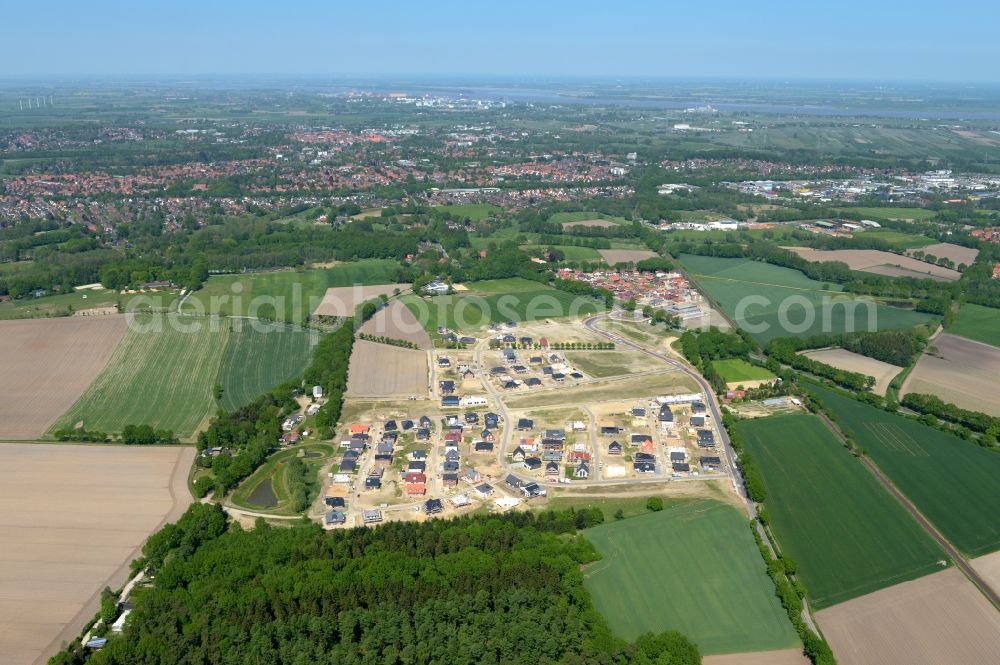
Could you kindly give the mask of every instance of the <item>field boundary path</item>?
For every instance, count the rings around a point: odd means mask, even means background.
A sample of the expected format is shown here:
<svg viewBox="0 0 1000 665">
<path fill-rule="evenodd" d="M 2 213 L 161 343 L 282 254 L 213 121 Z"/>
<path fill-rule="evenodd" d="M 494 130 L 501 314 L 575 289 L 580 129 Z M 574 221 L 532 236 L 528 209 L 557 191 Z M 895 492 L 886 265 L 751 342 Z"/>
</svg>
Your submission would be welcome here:
<svg viewBox="0 0 1000 665">
<path fill-rule="evenodd" d="M 930 537 L 941 546 L 955 565 L 965 576 L 990 602 L 1000 612 L 1000 596 L 978 573 L 961 554 L 953 544 L 944 537 L 888 477 L 867 456 L 862 454 L 858 457 L 864 465 L 883 486 L 914 518 Z M 818 414 L 821 419 L 840 441 L 847 445 L 847 439 L 834 422 L 821 410 Z"/>
</svg>

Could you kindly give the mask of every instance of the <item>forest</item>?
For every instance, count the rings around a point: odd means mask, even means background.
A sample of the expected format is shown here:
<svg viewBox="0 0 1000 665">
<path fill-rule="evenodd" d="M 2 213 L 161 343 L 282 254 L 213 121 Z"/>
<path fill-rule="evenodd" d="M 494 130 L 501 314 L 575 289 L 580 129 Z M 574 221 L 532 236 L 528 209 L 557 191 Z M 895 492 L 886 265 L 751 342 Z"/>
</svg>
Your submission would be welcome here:
<svg viewBox="0 0 1000 665">
<path fill-rule="evenodd" d="M 134 609 L 121 636 L 112 636 L 106 647 L 90 656 L 75 643 L 49 661 L 53 665 L 167 665 L 177 663 L 265 663 L 269 665 L 370 664 L 605 664 L 692 665 L 702 662 L 697 647 L 677 632 L 643 636 L 631 644 L 614 637 L 584 588 L 581 566 L 597 560 L 599 554 L 577 530 L 604 520 L 599 510 L 535 513 L 527 512 L 416 523 L 395 521 L 374 529 L 361 528 L 326 532 L 312 523 L 277 529 L 261 521 L 250 531 L 228 523 L 220 506 L 195 503 L 175 525 L 169 525 L 151 538 L 136 564 L 156 576 L 151 586 L 133 593 Z"/>
</svg>

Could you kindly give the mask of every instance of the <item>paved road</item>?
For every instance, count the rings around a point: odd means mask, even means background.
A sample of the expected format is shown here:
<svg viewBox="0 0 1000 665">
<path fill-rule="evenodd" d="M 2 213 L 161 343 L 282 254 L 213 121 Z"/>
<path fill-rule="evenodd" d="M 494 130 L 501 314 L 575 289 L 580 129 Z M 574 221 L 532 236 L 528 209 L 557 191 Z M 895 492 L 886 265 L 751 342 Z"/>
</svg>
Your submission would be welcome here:
<svg viewBox="0 0 1000 665">
<path fill-rule="evenodd" d="M 999 611 L 1000 609 L 1000 596 L 978 573 L 961 554 L 923 515 L 916 507 L 881 470 L 878 466 L 865 455 L 861 455 L 859 459 L 885 488 L 918 522 L 921 526 L 946 552 L 958 568 Z M 831 430 L 841 441 L 846 443 L 846 438 L 837 426 L 826 415 L 821 412 L 820 417 Z"/>
<path fill-rule="evenodd" d="M 712 415 L 718 435 L 722 443 L 732 481 L 737 492 L 743 500 L 751 519 L 756 519 L 756 510 L 754 504 L 746 497 L 743 487 L 743 480 L 736 464 L 736 456 L 733 450 L 727 433 L 722 424 L 722 414 L 714 392 L 708 381 L 697 372 L 682 362 L 658 352 L 650 350 L 622 336 L 599 329 L 595 326 L 596 322 L 607 318 L 607 314 L 601 314 L 587 319 L 583 322 L 587 329 L 614 342 L 631 348 L 671 366 L 691 377 L 700 387 L 705 396 L 705 402 Z"/>
</svg>

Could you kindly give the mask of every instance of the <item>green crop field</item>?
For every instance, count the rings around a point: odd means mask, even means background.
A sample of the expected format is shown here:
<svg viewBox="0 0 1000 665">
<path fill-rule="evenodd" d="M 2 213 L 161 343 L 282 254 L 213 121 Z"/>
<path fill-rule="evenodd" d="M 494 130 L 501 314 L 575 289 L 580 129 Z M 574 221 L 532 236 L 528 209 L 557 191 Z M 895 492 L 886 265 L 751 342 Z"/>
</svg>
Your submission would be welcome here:
<svg viewBox="0 0 1000 665">
<path fill-rule="evenodd" d="M 435 210 L 450 213 L 453 218 L 462 219 L 467 218 L 473 221 L 479 221 L 491 215 L 502 211 L 500 207 L 489 204 L 452 204 L 435 207 Z"/>
<path fill-rule="evenodd" d="M 223 391 L 221 406 L 229 412 L 249 403 L 281 382 L 301 376 L 308 363 L 312 348 L 310 332 L 280 324 L 268 324 L 266 328 L 251 325 L 248 321 L 234 320 L 227 323 L 233 326 L 219 370 L 218 382 Z"/>
<path fill-rule="evenodd" d="M 194 293 L 185 301 L 183 311 L 190 313 L 203 313 L 227 316 L 248 316 L 300 323 L 312 312 L 328 288 L 361 285 L 385 284 L 395 282 L 400 266 L 395 260 L 364 260 L 340 264 L 331 268 L 213 276 L 208 279 L 202 289 Z"/>
<path fill-rule="evenodd" d="M 1000 347 L 1000 309 L 992 308 L 969 303 L 962 305 L 952 325 L 948 327 L 948 332 L 967 338 Z"/>
<path fill-rule="evenodd" d="M 815 416 L 799 414 L 741 421 L 737 426 L 762 473 L 767 492 L 765 506 L 781 550 L 797 562 L 799 575 L 806 588 L 813 608 L 822 608 L 940 570 L 939 561 L 947 558 L 912 517 L 839 442 L 831 431 Z"/>
<path fill-rule="evenodd" d="M 52 430 L 74 426 L 81 421 L 87 430 L 119 432 L 127 425 L 147 424 L 156 428 L 171 429 L 180 438 L 188 438 L 214 409 L 213 389 L 230 334 L 228 323 L 223 321 L 197 317 L 180 317 L 178 327 L 169 322 L 174 317 L 137 315 L 137 326 L 130 327 L 105 368 L 72 407 L 58 419 Z M 179 325 L 191 328 L 187 331 L 178 329 Z"/>
<path fill-rule="evenodd" d="M 734 359 L 716 360 L 712 362 L 712 366 L 725 382 L 730 383 L 735 383 L 743 381 L 764 381 L 774 379 L 776 376 L 766 369 L 752 365 L 746 361 L 738 358 Z"/>
<path fill-rule="evenodd" d="M 902 416 L 891 414 L 810 382 L 805 385 L 809 391 L 817 395 L 844 433 L 853 438 L 892 481 L 954 546 L 970 556 L 978 556 L 1000 549 L 1000 492 L 997 487 L 1000 476 L 1000 454 Z"/>
<path fill-rule="evenodd" d="M 864 238 L 873 238 L 885 241 L 898 250 L 915 249 L 925 247 L 936 242 L 934 239 L 919 235 L 910 234 L 894 230 L 880 229 L 882 230 L 869 230 L 864 232 Z"/>
<path fill-rule="evenodd" d="M 800 643 L 777 599 L 746 518 L 733 507 L 713 501 L 698 501 L 591 528 L 583 533 L 596 547 L 604 558 L 585 569 L 585 584 L 596 606 L 619 637 L 632 640 L 642 633 L 678 630 L 694 641 L 704 655 L 792 648 Z"/>
<path fill-rule="evenodd" d="M 468 282 L 463 285 L 467 290 L 461 295 L 487 295 L 492 294 L 538 292 L 552 290 L 546 283 L 516 277 Z"/>
<path fill-rule="evenodd" d="M 850 208 L 841 208 L 838 212 L 852 213 L 875 221 L 893 219 L 919 221 L 923 221 L 933 218 L 937 213 L 933 210 L 921 208 L 888 207 L 884 208 L 864 207 L 852 207 Z"/>
<path fill-rule="evenodd" d="M 434 333 L 439 326 L 444 326 L 452 330 L 476 330 L 492 324 L 510 320 L 523 321 L 571 316 L 583 316 L 595 313 L 603 308 L 603 304 L 591 298 L 579 296 L 542 286 L 526 291 L 512 291 L 482 295 L 471 293 L 423 298 L 412 294 L 404 295 L 401 299 L 430 333 Z"/>
<path fill-rule="evenodd" d="M 839 285 L 822 283 L 809 278 L 799 271 L 747 259 L 681 255 L 681 262 L 701 288 L 705 290 L 736 323 L 748 331 L 762 344 L 778 337 L 807 337 L 819 334 L 872 329 L 906 329 L 932 320 L 931 315 L 876 304 L 841 293 Z"/>
</svg>

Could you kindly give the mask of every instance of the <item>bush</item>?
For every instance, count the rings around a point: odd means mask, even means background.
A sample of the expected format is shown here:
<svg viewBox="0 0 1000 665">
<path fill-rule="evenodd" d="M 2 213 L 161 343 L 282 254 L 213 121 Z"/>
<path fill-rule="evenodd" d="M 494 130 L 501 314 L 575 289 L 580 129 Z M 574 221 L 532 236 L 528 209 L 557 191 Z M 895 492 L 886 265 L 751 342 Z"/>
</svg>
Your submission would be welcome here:
<svg viewBox="0 0 1000 665">
<path fill-rule="evenodd" d="M 651 497 L 647 500 L 646 505 L 647 509 L 654 512 L 662 511 L 664 507 L 663 499 L 660 497 Z"/>
</svg>

